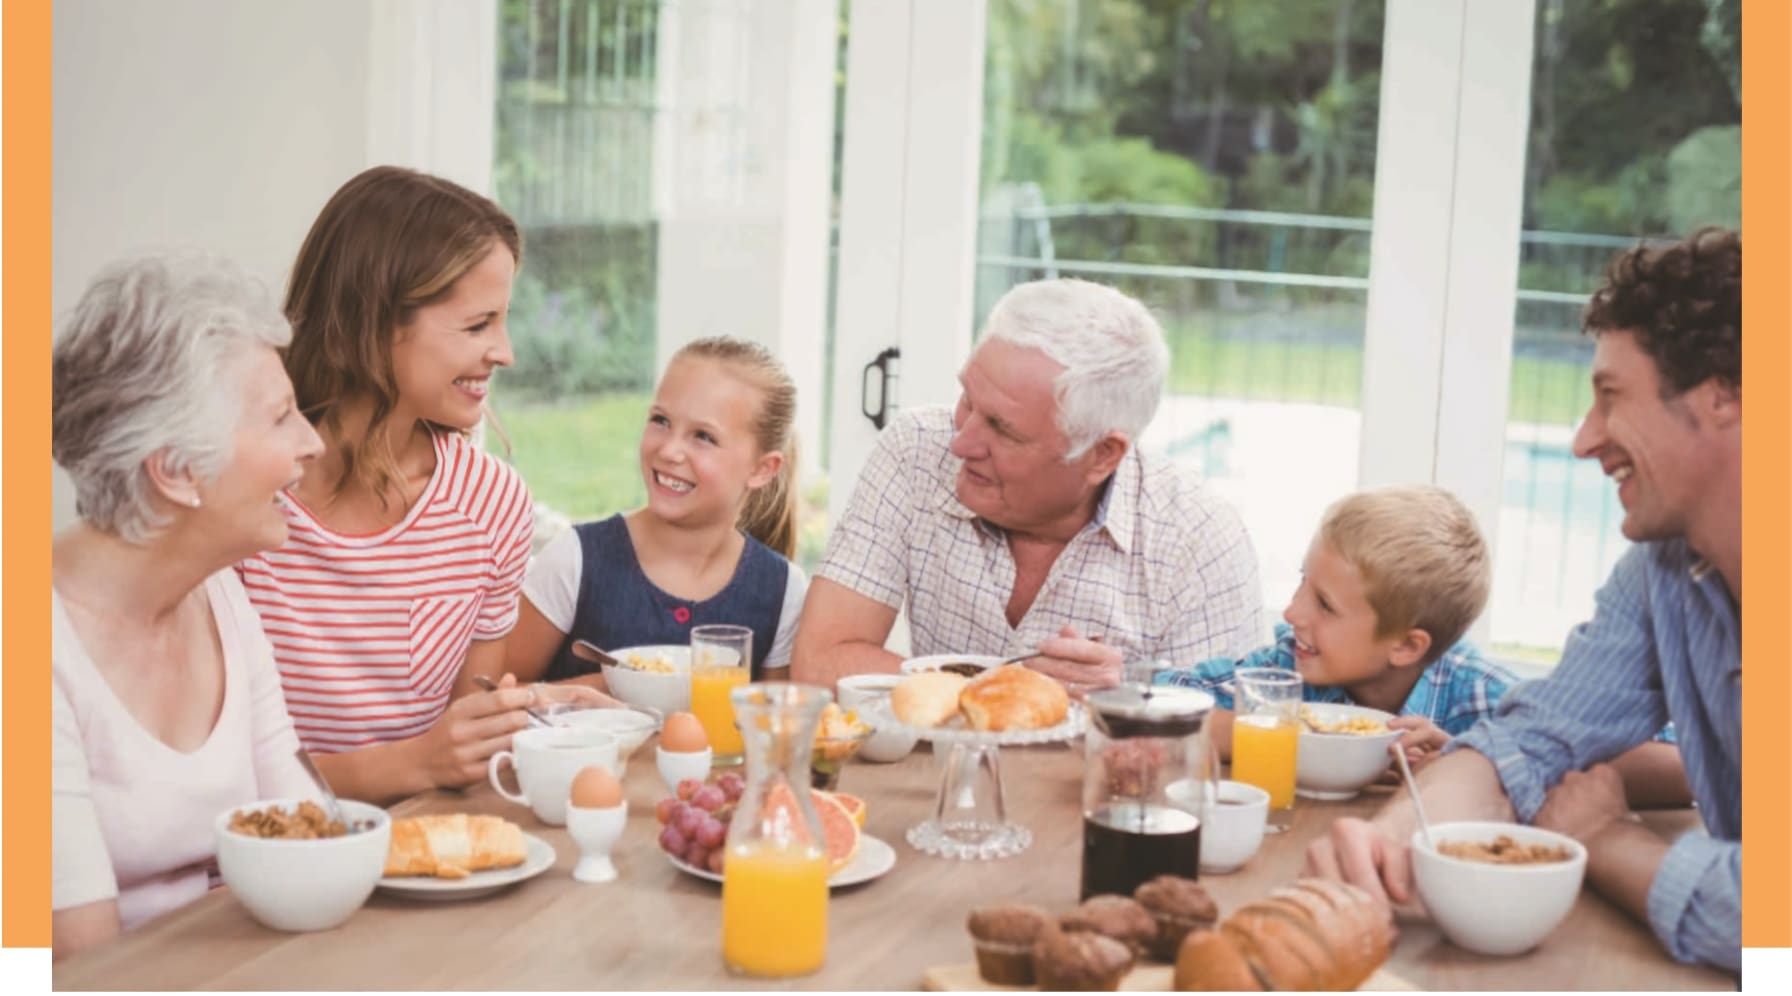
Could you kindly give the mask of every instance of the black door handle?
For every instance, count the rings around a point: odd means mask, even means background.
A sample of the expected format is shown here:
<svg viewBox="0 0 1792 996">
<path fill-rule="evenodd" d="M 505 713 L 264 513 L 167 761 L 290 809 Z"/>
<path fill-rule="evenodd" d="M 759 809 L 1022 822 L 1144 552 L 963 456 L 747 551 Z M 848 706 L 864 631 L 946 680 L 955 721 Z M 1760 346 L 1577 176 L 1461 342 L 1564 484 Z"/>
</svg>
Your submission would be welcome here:
<svg viewBox="0 0 1792 996">
<path fill-rule="evenodd" d="M 900 350 L 895 346 L 884 350 L 871 362 L 865 366 L 862 376 L 861 411 L 880 430 L 884 427 L 892 411 L 896 406 L 896 386 L 899 374 L 897 361 L 900 357 Z M 877 410 L 873 411 L 869 404 L 870 388 L 874 369 L 879 372 L 879 398 Z"/>
</svg>

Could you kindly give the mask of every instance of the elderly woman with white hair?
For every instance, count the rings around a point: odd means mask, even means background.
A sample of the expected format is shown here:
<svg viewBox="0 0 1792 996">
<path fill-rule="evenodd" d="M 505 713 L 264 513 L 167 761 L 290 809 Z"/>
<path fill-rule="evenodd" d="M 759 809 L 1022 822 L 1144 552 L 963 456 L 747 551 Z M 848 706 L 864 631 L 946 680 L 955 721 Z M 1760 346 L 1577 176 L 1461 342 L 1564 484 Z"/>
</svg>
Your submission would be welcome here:
<svg viewBox="0 0 1792 996">
<path fill-rule="evenodd" d="M 206 893 L 215 874 L 211 823 L 222 811 L 260 799 L 317 794 L 296 758 L 298 745 L 268 641 L 232 565 L 287 539 L 280 494 L 322 450 L 320 438 L 296 408 L 278 350 L 290 341 L 290 326 L 260 285 L 224 261 L 196 255 L 152 255 L 113 265 L 87 289 L 54 347 L 52 371 L 53 457 L 73 477 L 80 521 L 56 537 L 53 550 L 52 937 L 55 958 L 100 941 Z"/>
<path fill-rule="evenodd" d="M 867 462 L 807 595 L 793 651 L 792 680 L 827 684 L 846 674 L 897 670 L 899 658 L 883 648 L 899 609 L 907 606 L 914 654 L 1039 655 L 1029 665 L 1079 690 L 1119 683 L 1123 661 L 1191 662 L 1245 653 L 1266 636 L 1255 554 L 1236 510 L 1162 455 L 1139 453 L 1138 444 L 1162 396 L 1169 358 L 1159 325 L 1145 305 L 1109 286 L 1064 278 L 1023 284 L 1009 291 L 991 311 L 982 340 L 959 373 L 961 392 L 956 408 L 915 409 L 899 414 L 884 431 Z"/>
</svg>

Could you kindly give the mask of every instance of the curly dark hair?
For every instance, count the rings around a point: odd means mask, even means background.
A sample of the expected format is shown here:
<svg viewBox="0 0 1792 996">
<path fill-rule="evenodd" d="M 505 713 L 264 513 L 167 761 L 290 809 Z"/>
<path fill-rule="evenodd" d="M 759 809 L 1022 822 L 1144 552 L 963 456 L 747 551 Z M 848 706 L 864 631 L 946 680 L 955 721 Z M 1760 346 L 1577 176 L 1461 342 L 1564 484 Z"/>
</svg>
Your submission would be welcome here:
<svg viewBox="0 0 1792 996">
<path fill-rule="evenodd" d="M 1638 346 L 1653 360 L 1660 376 L 1664 397 L 1674 397 L 1714 377 L 1726 388 L 1741 391 L 1741 248 L 1739 232 L 1709 226 L 1668 247 L 1640 245 L 1617 256 L 1607 268 L 1604 283 L 1590 298 L 1582 319 L 1583 331 L 1595 335 L 1612 330 L 1632 333 Z"/>
</svg>

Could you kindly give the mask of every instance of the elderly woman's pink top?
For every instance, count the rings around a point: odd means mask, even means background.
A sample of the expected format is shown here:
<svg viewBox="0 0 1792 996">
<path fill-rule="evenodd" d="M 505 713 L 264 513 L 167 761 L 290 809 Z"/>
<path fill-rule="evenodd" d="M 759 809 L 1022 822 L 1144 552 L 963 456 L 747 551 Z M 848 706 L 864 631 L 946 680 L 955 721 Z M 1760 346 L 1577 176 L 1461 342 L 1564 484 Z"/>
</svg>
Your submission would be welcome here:
<svg viewBox="0 0 1792 996">
<path fill-rule="evenodd" d="M 208 578 L 205 587 L 224 657 L 225 692 L 218 720 L 205 743 L 189 754 L 176 750 L 145 729 L 119 699 L 82 646 L 58 596 L 52 591 L 53 740 L 52 745 L 52 909 L 61 910 L 116 897 L 125 930 L 203 895 L 216 880 L 212 823 L 220 812 L 266 798 L 318 795 L 294 756 L 299 743 L 284 705 L 278 673 L 258 618 L 233 570 L 227 569 Z"/>
</svg>

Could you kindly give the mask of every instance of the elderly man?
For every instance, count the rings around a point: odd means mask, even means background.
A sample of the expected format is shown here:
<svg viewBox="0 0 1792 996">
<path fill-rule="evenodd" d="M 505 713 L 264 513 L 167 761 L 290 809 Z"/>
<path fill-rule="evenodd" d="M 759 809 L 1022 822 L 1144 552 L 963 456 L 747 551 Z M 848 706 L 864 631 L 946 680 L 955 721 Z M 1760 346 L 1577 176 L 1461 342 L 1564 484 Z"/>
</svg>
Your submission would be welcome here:
<svg viewBox="0 0 1792 996">
<path fill-rule="evenodd" d="M 1498 714 L 1461 737 L 1418 780 L 1430 819 L 1522 819 L 1573 836 L 1587 846 L 1587 881 L 1611 901 L 1649 924 L 1672 957 L 1738 970 L 1740 958 L 1741 831 L 1740 630 L 1741 558 L 1741 245 L 1735 233 L 1707 230 L 1667 249 L 1636 248 L 1616 259 L 1588 306 L 1583 325 L 1597 340 L 1593 369 L 1594 401 L 1574 441 L 1576 456 L 1597 460 L 1618 486 L 1625 536 L 1635 541 L 1598 594 L 1594 618 L 1571 632 L 1560 663 L 1549 678 L 1519 685 L 1502 700 Z M 1311 870 L 1347 879 L 1400 903 L 1413 896 L 1406 844 L 1416 823 L 1405 796 L 1368 821 L 1342 819 L 1308 851 Z M 1647 740 L 1671 718 L 1687 775 L 1708 831 L 1669 843 L 1631 818 L 1619 776 L 1607 760 Z"/>
<path fill-rule="evenodd" d="M 1236 511 L 1168 462 L 1138 453 L 1136 443 L 1158 408 L 1169 361 L 1161 330 L 1145 306 L 1112 288 L 1077 280 L 1048 280 L 1016 286 L 995 305 L 980 344 L 959 374 L 962 391 L 955 410 L 925 409 L 902 413 L 883 431 L 811 585 L 794 645 L 792 680 L 829 684 L 847 674 L 896 670 L 900 658 L 883 647 L 899 610 L 907 603 L 915 653 L 1039 654 L 1030 665 L 1078 690 L 1118 684 L 1123 660 L 1166 660 L 1180 665 L 1247 651 L 1265 636 L 1256 557 Z"/>
</svg>

